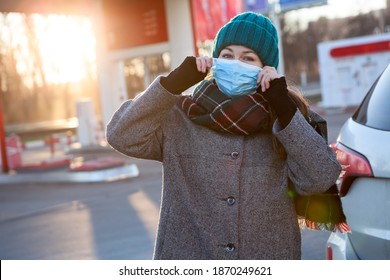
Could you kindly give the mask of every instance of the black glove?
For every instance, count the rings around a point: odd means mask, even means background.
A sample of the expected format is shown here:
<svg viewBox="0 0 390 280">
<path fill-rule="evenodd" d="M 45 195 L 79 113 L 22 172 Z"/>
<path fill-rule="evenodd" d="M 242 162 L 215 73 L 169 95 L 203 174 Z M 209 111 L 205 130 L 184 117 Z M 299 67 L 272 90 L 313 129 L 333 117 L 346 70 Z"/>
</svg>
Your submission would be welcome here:
<svg viewBox="0 0 390 280">
<path fill-rule="evenodd" d="M 272 108 L 275 112 L 278 117 L 280 125 L 281 125 L 282 129 L 286 127 L 289 124 L 297 109 L 297 106 L 293 100 L 289 97 L 288 93 L 287 84 L 285 78 L 286 77 L 282 77 L 277 79 L 272 80 L 270 84 L 270 88 L 263 93 L 263 97 L 267 100 Z M 261 88 L 259 87 L 257 92 L 261 92 Z"/>
<path fill-rule="evenodd" d="M 180 66 L 179 66 L 171 72 L 169 73 L 167 77 L 162 77 L 160 81 L 162 86 L 171 93 L 176 94 L 180 94 L 180 93 L 201 81 L 206 77 L 207 73 L 197 71 L 196 58 L 192 56 L 187 56 Z"/>
</svg>

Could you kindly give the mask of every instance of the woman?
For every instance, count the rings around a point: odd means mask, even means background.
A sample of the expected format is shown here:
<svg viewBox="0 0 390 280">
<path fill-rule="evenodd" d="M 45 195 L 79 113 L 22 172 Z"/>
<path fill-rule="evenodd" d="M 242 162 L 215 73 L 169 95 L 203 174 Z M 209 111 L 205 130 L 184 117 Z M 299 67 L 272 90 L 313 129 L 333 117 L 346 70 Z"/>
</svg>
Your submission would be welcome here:
<svg viewBox="0 0 390 280">
<path fill-rule="evenodd" d="M 341 168 L 333 153 L 324 140 L 307 122 L 304 117 L 308 109 L 304 100 L 287 88 L 285 78 L 276 72 L 278 57 L 277 31 L 269 19 L 259 14 L 247 12 L 235 17 L 219 30 L 214 42 L 213 59 L 205 57 L 198 58 L 187 57 L 180 66 L 165 77 L 159 77 L 140 95 L 133 100 L 126 101 L 113 116 L 107 128 L 107 138 L 112 147 L 128 156 L 161 161 L 163 166 L 163 191 L 154 259 L 301 259 L 301 237 L 293 202 L 287 194 L 288 182 L 292 181 L 298 193 L 307 194 L 326 191 L 340 175 Z M 200 82 L 191 97 L 180 95 L 183 91 Z M 212 75 L 210 79 L 204 79 L 210 70 Z"/>
</svg>

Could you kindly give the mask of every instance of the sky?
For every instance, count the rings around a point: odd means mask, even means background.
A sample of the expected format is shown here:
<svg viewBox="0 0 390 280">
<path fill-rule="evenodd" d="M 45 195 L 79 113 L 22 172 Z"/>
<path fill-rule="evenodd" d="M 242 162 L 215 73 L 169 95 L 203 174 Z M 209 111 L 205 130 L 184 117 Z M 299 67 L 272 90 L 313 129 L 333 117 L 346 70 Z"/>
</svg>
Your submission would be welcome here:
<svg viewBox="0 0 390 280">
<path fill-rule="evenodd" d="M 291 20 L 296 21 L 298 17 L 302 25 L 303 28 L 308 22 L 317 20 L 319 17 L 324 16 L 330 18 L 339 18 L 357 15 L 357 14 L 362 13 L 366 13 L 372 10 L 382 9 L 386 7 L 386 0 L 328 0 L 328 4 L 309 8 L 305 8 L 293 11 L 291 11 L 286 14 L 287 20 Z"/>
</svg>

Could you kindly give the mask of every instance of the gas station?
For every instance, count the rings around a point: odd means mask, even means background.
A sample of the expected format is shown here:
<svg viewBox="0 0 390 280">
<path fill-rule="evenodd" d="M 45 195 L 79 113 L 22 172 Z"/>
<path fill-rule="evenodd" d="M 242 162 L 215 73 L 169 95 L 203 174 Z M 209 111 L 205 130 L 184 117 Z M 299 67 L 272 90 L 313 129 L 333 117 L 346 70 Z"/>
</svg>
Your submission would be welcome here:
<svg viewBox="0 0 390 280">
<path fill-rule="evenodd" d="M 3 0 L 0 4 L 0 12 L 7 13 L 12 12 L 29 14 L 34 13 L 46 14 L 77 15 L 86 16 L 92 21 L 96 39 L 96 60 L 101 118 L 104 127 L 113 113 L 125 99 L 132 98 L 146 87 L 156 76 L 166 73 L 173 67 L 181 62 L 184 56 L 195 54 L 195 48 L 191 20 L 191 1 L 173 0 L 153 0 L 133 1 L 111 0 L 70 0 L 66 1 L 58 0 Z M 91 125 L 91 119 L 96 118 L 93 107 L 99 104 L 81 103 L 77 106 L 81 112 L 88 112 L 84 120 L 79 118 L 79 132 L 85 133 L 86 129 Z M 125 65 L 138 69 L 136 73 L 127 74 L 127 79 L 141 81 L 136 87 L 127 87 L 124 69 Z M 2 142 L 5 143 L 5 132 L 2 113 L 0 114 Z M 5 157 L 6 151 L 5 145 L 2 144 L 3 170 L 8 170 Z M 85 135 L 84 145 L 95 144 L 88 140 L 90 135 Z"/>
</svg>

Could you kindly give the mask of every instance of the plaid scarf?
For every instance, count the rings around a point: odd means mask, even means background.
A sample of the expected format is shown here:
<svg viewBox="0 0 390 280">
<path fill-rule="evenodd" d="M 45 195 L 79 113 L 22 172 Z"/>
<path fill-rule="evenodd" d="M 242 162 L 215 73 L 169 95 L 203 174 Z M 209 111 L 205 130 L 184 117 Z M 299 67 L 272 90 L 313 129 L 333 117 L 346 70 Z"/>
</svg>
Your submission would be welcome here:
<svg viewBox="0 0 390 280">
<path fill-rule="evenodd" d="M 191 96 L 183 96 L 180 100 L 182 110 L 186 113 L 190 120 L 200 125 L 202 125 L 219 132 L 230 133 L 236 135 L 249 135 L 258 132 L 271 132 L 269 111 L 268 102 L 258 93 L 234 97 L 230 97 L 221 92 L 213 80 L 203 80 Z"/>
</svg>

